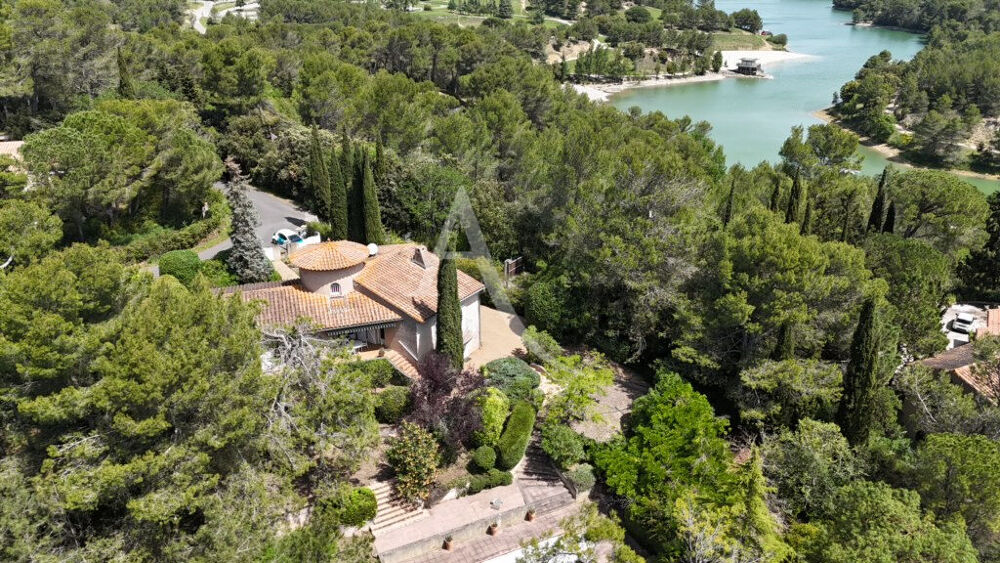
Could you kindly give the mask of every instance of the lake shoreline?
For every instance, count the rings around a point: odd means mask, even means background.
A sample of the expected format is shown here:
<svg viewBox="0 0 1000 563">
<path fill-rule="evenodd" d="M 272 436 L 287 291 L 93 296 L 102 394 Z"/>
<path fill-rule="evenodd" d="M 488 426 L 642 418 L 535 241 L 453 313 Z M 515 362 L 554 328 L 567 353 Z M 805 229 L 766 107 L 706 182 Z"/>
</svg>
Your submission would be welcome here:
<svg viewBox="0 0 1000 563">
<path fill-rule="evenodd" d="M 858 135 L 860 143 L 866 147 L 876 152 L 892 163 L 908 168 L 943 171 L 963 177 L 991 181 L 1000 181 L 1000 175 L 995 175 L 977 172 L 969 170 L 952 168 L 930 167 L 912 162 L 902 156 L 902 151 L 885 143 L 881 143 L 869 137 L 860 134 L 844 124 L 841 120 L 835 117 L 828 111 L 832 108 L 826 108 L 813 112 L 812 116 L 826 123 L 834 125 Z"/>
<path fill-rule="evenodd" d="M 732 78 L 755 79 L 773 79 L 771 75 L 749 76 L 740 74 L 726 68 L 717 73 L 709 72 L 704 75 L 665 76 L 613 83 L 572 84 L 573 89 L 577 92 L 585 95 L 593 102 L 608 102 L 613 95 L 639 88 L 660 87 L 668 87 L 694 83 L 711 82 Z M 725 67 L 734 66 L 742 58 L 757 58 L 763 66 L 793 61 L 800 61 L 810 59 L 814 56 L 795 52 L 774 50 L 731 50 L 721 51 Z"/>
</svg>

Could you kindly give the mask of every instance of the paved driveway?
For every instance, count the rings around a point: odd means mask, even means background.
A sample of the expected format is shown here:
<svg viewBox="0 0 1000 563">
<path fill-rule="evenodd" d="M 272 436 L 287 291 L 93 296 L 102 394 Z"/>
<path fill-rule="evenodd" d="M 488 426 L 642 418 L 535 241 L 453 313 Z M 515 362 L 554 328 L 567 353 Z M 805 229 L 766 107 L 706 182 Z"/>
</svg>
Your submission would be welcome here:
<svg viewBox="0 0 1000 563">
<path fill-rule="evenodd" d="M 251 188 L 249 192 L 250 199 L 254 204 L 260 220 L 260 224 L 256 230 L 262 246 L 269 246 L 271 237 L 275 231 L 284 228 L 294 229 L 309 222 L 318 220 L 316 216 L 302 208 L 294 202 L 257 189 Z M 198 257 L 204 260 L 214 258 L 218 253 L 231 247 L 231 240 L 227 240 L 200 252 Z M 223 189 L 223 184 L 217 182 L 216 189 Z"/>
<path fill-rule="evenodd" d="M 986 313 L 985 308 L 979 305 L 965 303 L 967 304 L 955 304 L 948 308 L 944 313 L 941 320 L 942 330 L 947 336 L 948 340 L 948 349 L 968 343 L 970 339 L 969 335 L 951 330 L 952 323 L 959 313 L 968 313 L 974 316 L 976 320 L 973 326 L 973 331 L 986 326 Z"/>
</svg>

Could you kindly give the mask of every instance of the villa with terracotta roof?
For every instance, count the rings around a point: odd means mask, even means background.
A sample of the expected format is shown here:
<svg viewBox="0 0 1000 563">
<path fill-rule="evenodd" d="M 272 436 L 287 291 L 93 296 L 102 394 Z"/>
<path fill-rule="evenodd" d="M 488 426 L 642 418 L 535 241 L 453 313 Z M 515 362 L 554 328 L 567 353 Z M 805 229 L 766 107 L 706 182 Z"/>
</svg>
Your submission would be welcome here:
<svg viewBox="0 0 1000 563">
<path fill-rule="evenodd" d="M 994 396 L 995 382 L 983 381 L 982 376 L 973 369 L 977 362 L 975 355 L 975 349 L 973 343 L 966 343 L 947 350 L 929 358 L 923 359 L 918 363 L 935 371 L 949 373 L 952 382 L 992 402 L 996 402 L 998 398 Z M 977 338 L 989 335 L 1000 335 L 1000 308 L 987 308 L 986 325 L 976 331 Z"/>
<path fill-rule="evenodd" d="M 423 246 L 411 243 L 374 247 L 348 241 L 331 241 L 305 247 L 289 255 L 289 263 L 298 269 L 299 280 L 245 285 L 227 289 L 226 293 L 239 293 L 244 301 L 264 301 L 264 306 L 256 320 L 261 327 L 290 325 L 302 318 L 312 321 L 322 334 L 347 338 L 374 348 L 383 348 L 395 353 L 388 357 L 392 360 L 402 357 L 410 366 L 396 366 L 407 373 L 436 345 L 437 275 L 440 259 Z M 462 312 L 462 326 L 466 358 L 481 345 L 480 295 L 486 286 L 459 270 L 458 289 Z"/>
</svg>

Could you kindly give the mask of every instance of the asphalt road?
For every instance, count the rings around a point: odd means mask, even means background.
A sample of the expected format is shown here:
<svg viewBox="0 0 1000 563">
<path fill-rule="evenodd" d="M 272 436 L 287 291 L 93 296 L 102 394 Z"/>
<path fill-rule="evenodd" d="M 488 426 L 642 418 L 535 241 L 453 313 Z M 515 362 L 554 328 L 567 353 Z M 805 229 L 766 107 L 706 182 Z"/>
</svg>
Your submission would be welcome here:
<svg viewBox="0 0 1000 563">
<path fill-rule="evenodd" d="M 317 221 L 316 216 L 301 208 L 294 202 L 257 189 L 250 188 L 249 195 L 257 211 L 260 223 L 256 230 L 262 246 L 269 246 L 271 238 L 275 231 L 284 228 L 294 229 L 311 221 Z M 231 247 L 231 240 L 227 240 L 200 252 L 198 257 L 204 260 L 214 258 L 218 253 Z M 215 189 L 223 189 L 223 184 L 217 183 Z"/>
</svg>

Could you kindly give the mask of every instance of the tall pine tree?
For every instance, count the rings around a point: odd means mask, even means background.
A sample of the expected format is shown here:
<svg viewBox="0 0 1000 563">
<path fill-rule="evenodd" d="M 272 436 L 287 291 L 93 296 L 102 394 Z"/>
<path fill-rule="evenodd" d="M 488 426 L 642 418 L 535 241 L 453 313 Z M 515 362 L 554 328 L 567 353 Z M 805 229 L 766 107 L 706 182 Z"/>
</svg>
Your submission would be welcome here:
<svg viewBox="0 0 1000 563">
<path fill-rule="evenodd" d="M 883 223 L 883 218 L 885 214 L 886 190 L 889 169 L 887 166 L 883 171 L 879 183 L 876 195 L 873 201 L 871 211 L 866 229 L 866 233 L 876 233 L 880 231 Z"/>
<path fill-rule="evenodd" d="M 313 126 L 311 133 L 311 138 L 309 168 L 308 178 L 309 192 L 308 198 L 312 200 L 319 216 L 325 221 L 329 222 L 332 200 L 330 178 L 324 153 L 317 128 Z"/>
<path fill-rule="evenodd" d="M 123 99 L 136 99 L 136 93 L 135 86 L 131 74 L 128 69 L 126 60 L 120 47 L 117 50 L 117 65 L 119 77 L 119 81 L 117 89 L 118 96 Z"/>
<path fill-rule="evenodd" d="M 330 161 L 330 204 L 327 220 L 331 227 L 331 235 L 334 240 L 348 240 L 348 208 L 347 189 L 343 172 L 341 168 L 341 162 L 334 150 Z"/>
<path fill-rule="evenodd" d="M 371 165 L 369 158 L 366 152 L 363 162 L 362 195 L 362 204 L 364 216 L 365 243 L 385 244 L 385 234 L 381 219 L 381 211 Z"/>
<path fill-rule="evenodd" d="M 843 392 L 837 415 L 837 421 L 844 435 L 852 445 L 858 445 L 866 442 L 874 427 L 876 418 L 875 414 L 876 398 L 884 383 L 882 376 L 882 363 L 879 356 L 884 344 L 882 332 L 876 318 L 876 303 L 874 298 L 869 298 L 863 304 L 858 323 L 852 339 L 849 362 L 843 380 Z"/>
<path fill-rule="evenodd" d="M 894 233 L 895 224 L 896 208 L 894 202 L 890 201 L 887 212 L 885 220 L 882 227 L 882 232 L 891 234 Z"/>
<path fill-rule="evenodd" d="M 444 355 L 455 369 L 462 369 L 464 362 L 464 342 L 461 323 L 461 306 L 458 293 L 457 268 L 453 258 L 446 255 L 440 261 L 437 280 L 438 302 L 436 336 L 437 334 L 436 351 Z"/>
</svg>

